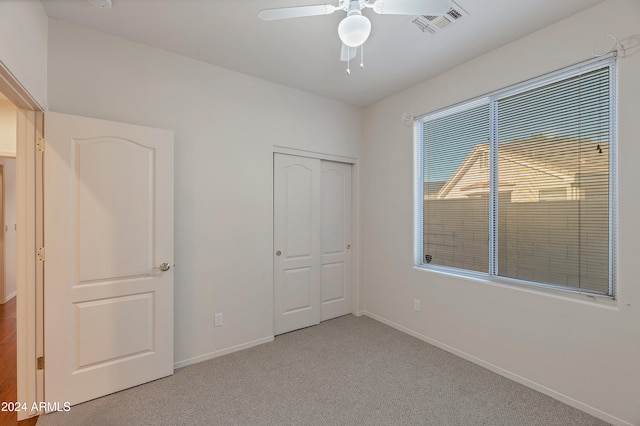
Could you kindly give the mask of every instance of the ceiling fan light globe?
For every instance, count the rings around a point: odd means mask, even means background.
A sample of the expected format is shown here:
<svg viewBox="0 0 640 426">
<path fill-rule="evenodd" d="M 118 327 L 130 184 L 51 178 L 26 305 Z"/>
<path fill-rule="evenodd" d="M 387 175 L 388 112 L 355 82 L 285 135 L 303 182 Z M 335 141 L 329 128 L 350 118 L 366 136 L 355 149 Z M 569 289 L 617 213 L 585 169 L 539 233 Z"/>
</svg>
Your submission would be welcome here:
<svg viewBox="0 0 640 426">
<path fill-rule="evenodd" d="M 344 44 L 350 47 L 357 47 L 363 44 L 369 36 L 371 31 L 371 23 L 368 18 L 359 14 L 354 14 L 344 18 L 340 23 L 338 27 L 338 33 L 341 40 Z"/>
</svg>

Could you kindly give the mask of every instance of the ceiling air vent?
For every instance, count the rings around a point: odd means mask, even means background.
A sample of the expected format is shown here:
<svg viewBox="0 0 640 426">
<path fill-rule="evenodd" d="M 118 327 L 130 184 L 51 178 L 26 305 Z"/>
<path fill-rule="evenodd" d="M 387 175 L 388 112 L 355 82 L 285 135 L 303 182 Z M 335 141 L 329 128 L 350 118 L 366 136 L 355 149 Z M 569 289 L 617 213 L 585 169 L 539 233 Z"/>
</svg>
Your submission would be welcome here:
<svg viewBox="0 0 640 426">
<path fill-rule="evenodd" d="M 440 31 L 463 18 L 465 16 L 470 15 L 456 3 L 454 2 L 453 7 L 448 12 L 441 16 L 424 15 L 411 17 L 407 22 L 408 22 L 416 26 L 423 32 L 432 34 Z"/>
</svg>

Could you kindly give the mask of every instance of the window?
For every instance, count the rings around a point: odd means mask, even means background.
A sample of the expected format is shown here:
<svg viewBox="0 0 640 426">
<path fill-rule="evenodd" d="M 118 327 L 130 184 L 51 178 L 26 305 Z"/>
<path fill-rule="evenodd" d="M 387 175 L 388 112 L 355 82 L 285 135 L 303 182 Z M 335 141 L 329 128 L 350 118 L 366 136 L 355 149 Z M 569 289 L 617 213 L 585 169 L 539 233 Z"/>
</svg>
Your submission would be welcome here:
<svg viewBox="0 0 640 426">
<path fill-rule="evenodd" d="M 482 275 L 493 279 L 537 285 L 610 296 L 614 296 L 615 165 L 615 57 L 609 57 L 589 62 L 494 93 L 486 97 L 420 117 L 416 123 L 416 266 L 469 275 Z"/>
</svg>

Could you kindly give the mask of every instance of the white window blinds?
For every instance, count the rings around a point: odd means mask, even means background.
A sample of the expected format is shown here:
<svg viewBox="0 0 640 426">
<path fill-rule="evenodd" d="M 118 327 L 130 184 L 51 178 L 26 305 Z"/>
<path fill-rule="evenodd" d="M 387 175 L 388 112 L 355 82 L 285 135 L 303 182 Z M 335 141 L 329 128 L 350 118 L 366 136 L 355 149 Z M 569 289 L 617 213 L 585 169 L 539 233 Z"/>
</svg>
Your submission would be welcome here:
<svg viewBox="0 0 640 426">
<path fill-rule="evenodd" d="M 496 93 L 485 99 L 422 117 L 419 124 L 419 153 L 422 157 L 422 172 L 419 178 L 423 187 L 419 202 L 422 206 L 419 230 L 421 265 L 477 272 L 526 282 L 608 295 L 613 295 L 614 183 L 614 57 L 576 67 Z"/>
<path fill-rule="evenodd" d="M 489 261 L 488 242 L 489 226 L 489 104 L 486 102 L 477 106 L 448 114 L 425 122 L 423 130 L 424 177 L 423 182 L 424 217 L 424 263 L 458 268 L 488 273 Z"/>
</svg>

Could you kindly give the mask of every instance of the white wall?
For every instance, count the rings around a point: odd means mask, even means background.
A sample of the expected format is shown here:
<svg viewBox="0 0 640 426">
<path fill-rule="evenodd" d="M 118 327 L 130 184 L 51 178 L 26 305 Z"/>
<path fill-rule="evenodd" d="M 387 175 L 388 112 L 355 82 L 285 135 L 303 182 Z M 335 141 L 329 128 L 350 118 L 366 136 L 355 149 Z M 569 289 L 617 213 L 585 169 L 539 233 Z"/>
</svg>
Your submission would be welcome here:
<svg viewBox="0 0 640 426">
<path fill-rule="evenodd" d="M 273 336 L 273 267 L 272 157 L 274 145 L 357 158 L 361 140 L 362 113 L 360 109 L 148 47 L 60 21 L 50 20 L 49 25 L 48 97 L 50 110 L 175 130 L 175 263 L 175 361 L 182 365 Z M 213 328 L 214 315 L 217 311 L 224 314 L 224 327 Z"/>
<path fill-rule="evenodd" d="M 0 95 L 0 156 L 10 156 L 14 157 L 16 155 L 17 125 L 17 109 L 11 102 L 6 99 L 3 99 Z"/>
<path fill-rule="evenodd" d="M 4 212 L 4 222 L 5 228 L 0 230 L 0 232 L 4 232 L 4 301 L 5 302 L 11 299 L 16 294 L 16 257 L 17 253 L 16 240 L 17 193 L 16 190 L 16 158 L 1 157 L 0 163 L 4 168 L 3 172 Z"/>
<path fill-rule="evenodd" d="M 4 165 L 4 220 L 6 228 L 4 230 L 0 228 L 0 232 L 4 232 L 4 277 L 0 285 L 0 303 L 4 303 L 11 299 L 16 294 L 16 231 L 15 227 L 16 219 L 16 181 L 15 158 L 0 157 L 0 165 Z M 0 156 L 16 157 L 17 108 L 9 101 L 0 97 Z"/>
<path fill-rule="evenodd" d="M 47 77 L 47 30 L 48 18 L 42 5 L 39 0 L 2 0 L 0 6 L 0 60 L 29 93 L 42 107 L 46 107 L 47 101 L 46 85 Z"/>
<path fill-rule="evenodd" d="M 638 194 L 640 147 L 638 136 L 640 132 L 640 2 L 632 0 L 611 0 L 466 63 L 439 76 L 369 107 L 365 112 L 365 134 L 361 154 L 361 232 L 363 240 L 363 280 L 366 313 L 473 360 L 611 422 L 622 424 L 640 424 L 640 288 L 639 281 L 640 226 L 637 216 L 640 206 Z M 635 45 L 619 61 L 619 226 L 618 300 L 613 304 L 528 290 L 413 269 L 413 166 L 412 129 L 403 126 L 400 115 L 406 111 L 417 115 L 437 110 L 590 58 L 594 49 L 607 34 L 613 34 L 628 46 Z M 412 311 L 413 298 L 422 300 L 421 312 Z"/>
</svg>

